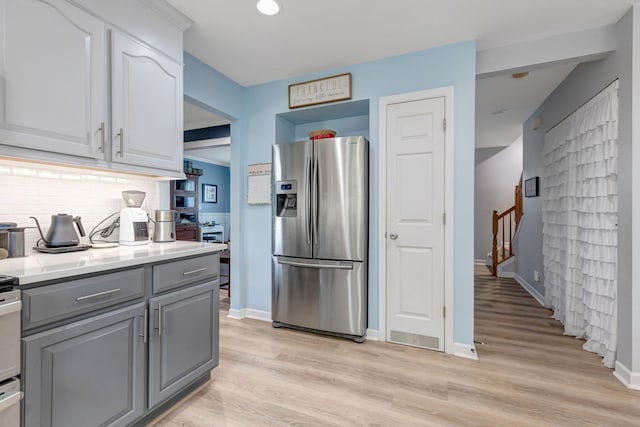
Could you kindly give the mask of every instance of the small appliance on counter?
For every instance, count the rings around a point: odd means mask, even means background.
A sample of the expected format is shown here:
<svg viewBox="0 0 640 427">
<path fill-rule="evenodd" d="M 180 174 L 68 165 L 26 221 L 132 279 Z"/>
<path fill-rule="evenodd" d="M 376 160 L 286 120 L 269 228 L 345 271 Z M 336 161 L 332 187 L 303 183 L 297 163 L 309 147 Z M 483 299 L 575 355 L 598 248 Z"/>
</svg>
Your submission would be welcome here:
<svg viewBox="0 0 640 427">
<path fill-rule="evenodd" d="M 129 190 L 121 193 L 127 207 L 123 208 L 120 212 L 120 226 L 119 243 L 122 245 L 141 245 L 150 243 L 149 237 L 148 222 L 147 212 L 140 208 L 147 194 L 143 191 Z"/>
<path fill-rule="evenodd" d="M 155 221 L 153 242 L 174 242 L 176 237 L 175 226 L 175 210 L 155 210 Z"/>
<path fill-rule="evenodd" d="M 4 249 L 6 252 L 6 256 L 1 256 L 5 253 L 1 250 L 0 259 L 5 257 L 12 258 L 25 256 L 24 240 L 24 233 L 25 227 L 18 227 L 17 223 L 9 222 L 0 223 L 0 249 Z"/>
<path fill-rule="evenodd" d="M 86 250 L 90 248 L 90 245 L 80 245 L 80 240 L 74 226 L 76 225 L 81 237 L 85 237 L 85 231 L 79 216 L 74 216 L 63 213 L 51 216 L 51 224 L 45 238 L 37 218 L 32 216 L 30 218 L 34 220 L 41 237 L 37 246 L 33 248 L 37 251 L 45 253 L 62 253 Z M 45 246 L 39 245 L 41 241 Z"/>
</svg>

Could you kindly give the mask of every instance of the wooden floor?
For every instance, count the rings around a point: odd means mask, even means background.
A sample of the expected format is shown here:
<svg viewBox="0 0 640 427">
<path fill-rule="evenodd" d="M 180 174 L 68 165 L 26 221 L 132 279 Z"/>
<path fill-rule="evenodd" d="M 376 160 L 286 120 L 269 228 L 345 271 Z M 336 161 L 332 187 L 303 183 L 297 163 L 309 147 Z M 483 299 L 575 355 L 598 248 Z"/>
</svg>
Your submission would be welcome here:
<svg viewBox="0 0 640 427">
<path fill-rule="evenodd" d="M 582 350 L 582 342 L 562 334 L 562 327 L 513 280 L 492 278 L 483 267 L 476 269 L 475 320 L 478 361 L 467 360 L 436 352 L 380 342 L 354 343 L 350 341 L 284 329 L 273 329 L 270 324 L 260 321 L 227 319 L 225 310 L 220 315 L 220 365 L 212 373 L 212 380 L 196 391 L 155 422 L 157 426 L 497 426 L 640 426 L 640 392 L 628 390 L 613 377 L 611 369 L 603 368 L 600 357 Z M 228 300 L 222 299 L 222 306 L 228 307 Z"/>
</svg>

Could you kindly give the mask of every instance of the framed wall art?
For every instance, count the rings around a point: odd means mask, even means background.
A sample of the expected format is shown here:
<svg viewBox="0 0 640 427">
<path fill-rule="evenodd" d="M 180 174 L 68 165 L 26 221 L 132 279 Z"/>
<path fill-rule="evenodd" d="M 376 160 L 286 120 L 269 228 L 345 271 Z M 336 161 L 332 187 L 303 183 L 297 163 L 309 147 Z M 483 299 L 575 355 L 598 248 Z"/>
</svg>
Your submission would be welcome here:
<svg viewBox="0 0 640 427">
<path fill-rule="evenodd" d="M 525 180 L 524 187 L 524 193 L 525 197 L 538 197 L 539 195 L 539 177 L 535 177 Z"/>
<path fill-rule="evenodd" d="M 202 193 L 203 197 L 203 202 L 210 203 L 217 203 L 217 185 L 203 184 L 203 189 Z"/>
</svg>

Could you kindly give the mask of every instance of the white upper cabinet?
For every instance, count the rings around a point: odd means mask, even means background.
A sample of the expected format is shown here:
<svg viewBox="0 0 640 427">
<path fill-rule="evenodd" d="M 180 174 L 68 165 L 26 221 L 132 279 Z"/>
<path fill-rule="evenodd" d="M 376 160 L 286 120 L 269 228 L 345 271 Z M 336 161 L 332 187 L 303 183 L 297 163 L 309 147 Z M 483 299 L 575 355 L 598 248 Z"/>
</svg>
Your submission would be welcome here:
<svg viewBox="0 0 640 427">
<path fill-rule="evenodd" d="M 182 32 L 191 22 L 163 0 L 0 0 L 0 155 L 163 176 L 182 176 L 183 134 L 183 99 Z"/>
<path fill-rule="evenodd" d="M 112 128 L 111 132 L 112 148 L 111 160 L 115 162 L 178 171 L 182 171 L 183 107 L 183 72 L 181 64 L 113 30 L 111 34 L 112 58 L 111 62 L 112 96 Z"/>
<path fill-rule="evenodd" d="M 0 0 L 0 144 L 92 158 L 104 158 L 102 141 L 105 129 L 107 96 L 106 91 L 106 61 L 105 26 L 100 20 L 62 0 Z"/>
</svg>

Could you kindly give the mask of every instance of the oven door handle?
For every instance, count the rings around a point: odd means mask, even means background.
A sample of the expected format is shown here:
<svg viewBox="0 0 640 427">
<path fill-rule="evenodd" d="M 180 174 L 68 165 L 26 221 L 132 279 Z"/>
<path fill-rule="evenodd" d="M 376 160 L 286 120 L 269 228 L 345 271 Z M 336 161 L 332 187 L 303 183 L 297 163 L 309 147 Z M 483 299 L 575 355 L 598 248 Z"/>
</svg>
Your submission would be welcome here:
<svg viewBox="0 0 640 427">
<path fill-rule="evenodd" d="M 0 316 L 8 314 L 15 312 L 20 311 L 22 306 L 22 302 L 20 301 L 16 301 L 6 304 L 0 304 Z"/>
<path fill-rule="evenodd" d="M 23 392 L 19 391 L 15 392 L 9 392 L 7 397 L 5 398 L 0 399 L 0 412 L 1 412 L 13 405 L 17 403 L 19 403 L 23 396 Z"/>
</svg>

